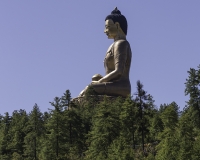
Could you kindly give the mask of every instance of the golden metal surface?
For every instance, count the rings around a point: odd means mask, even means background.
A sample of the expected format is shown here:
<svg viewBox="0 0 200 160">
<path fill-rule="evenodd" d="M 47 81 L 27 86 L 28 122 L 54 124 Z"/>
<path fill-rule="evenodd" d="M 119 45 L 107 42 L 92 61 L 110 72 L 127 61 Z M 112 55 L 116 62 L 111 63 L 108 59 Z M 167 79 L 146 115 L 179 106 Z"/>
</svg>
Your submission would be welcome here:
<svg viewBox="0 0 200 160">
<path fill-rule="evenodd" d="M 120 96 L 124 97 L 128 96 L 131 92 L 131 86 L 129 78 L 129 74 L 132 54 L 130 45 L 128 41 L 126 40 L 126 36 L 120 26 L 120 25 L 119 21 L 114 23 L 112 19 L 107 19 L 105 22 L 105 26 L 104 33 L 107 35 L 108 39 L 114 39 L 114 41 L 110 46 L 107 51 L 106 54 L 104 61 L 104 65 L 105 71 L 106 72 L 105 76 L 101 76 L 100 74 L 95 74 L 92 78 L 92 82 L 88 85 L 93 87 L 97 94 L 101 95 L 116 96 Z M 84 96 L 84 95 L 87 90 L 88 86 L 80 93 L 79 97 L 80 96 Z"/>
</svg>

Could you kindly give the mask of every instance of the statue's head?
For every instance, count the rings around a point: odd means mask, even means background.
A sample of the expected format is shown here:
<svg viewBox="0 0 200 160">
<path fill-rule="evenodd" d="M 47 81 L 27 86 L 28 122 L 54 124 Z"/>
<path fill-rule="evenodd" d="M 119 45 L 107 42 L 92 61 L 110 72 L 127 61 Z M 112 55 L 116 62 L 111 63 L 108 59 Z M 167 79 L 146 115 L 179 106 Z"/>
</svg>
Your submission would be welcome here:
<svg viewBox="0 0 200 160">
<path fill-rule="evenodd" d="M 111 13 L 111 14 L 106 17 L 105 20 L 105 28 L 104 32 L 108 35 L 108 38 L 113 38 L 113 36 L 120 32 L 121 32 L 121 34 L 127 35 L 127 26 L 128 26 L 126 18 L 121 13 L 117 8 L 117 6 Z"/>
</svg>

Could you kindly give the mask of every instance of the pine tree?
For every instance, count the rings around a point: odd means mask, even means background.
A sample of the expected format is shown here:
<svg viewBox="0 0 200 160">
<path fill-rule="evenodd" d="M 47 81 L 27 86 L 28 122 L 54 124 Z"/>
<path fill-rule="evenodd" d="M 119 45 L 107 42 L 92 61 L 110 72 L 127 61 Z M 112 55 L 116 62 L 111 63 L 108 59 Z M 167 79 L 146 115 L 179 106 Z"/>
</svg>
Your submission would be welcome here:
<svg viewBox="0 0 200 160">
<path fill-rule="evenodd" d="M 168 159 L 173 160 L 177 160 L 177 155 L 179 147 L 178 142 L 177 128 L 178 124 L 178 109 L 179 109 L 178 105 L 174 102 L 171 103 L 171 104 L 167 106 L 160 116 L 163 124 L 164 126 L 164 130 L 159 134 L 159 138 L 160 142 L 157 146 L 157 151 L 156 160 L 164 160 Z"/>
<path fill-rule="evenodd" d="M 40 154 L 41 159 L 48 160 L 60 159 L 59 158 L 59 156 L 62 156 L 61 147 L 61 143 L 63 143 L 63 138 L 61 134 L 65 131 L 64 127 L 63 126 L 63 108 L 60 103 L 61 101 L 59 97 L 55 97 L 54 102 L 50 102 L 51 104 L 54 108 L 54 110 L 51 110 L 50 114 L 50 118 L 49 118 L 47 123 L 46 124 L 46 132 L 47 132 L 42 142 L 43 144 L 42 150 Z"/>
<path fill-rule="evenodd" d="M 119 122 L 120 120 L 120 134 L 112 143 L 109 148 L 109 152 L 108 159 L 113 160 L 117 159 L 121 159 L 134 160 L 134 156 L 135 156 L 134 152 L 135 144 L 135 137 L 136 123 L 137 107 L 135 103 L 131 98 L 132 97 L 127 97 L 124 103 L 122 100 L 118 101 L 119 108 L 121 108 L 120 111 Z"/>
<path fill-rule="evenodd" d="M 126 137 L 128 139 L 126 140 L 132 148 L 135 148 L 135 136 L 136 126 L 138 111 L 136 103 L 130 98 L 132 97 L 128 97 L 124 103 L 123 103 L 120 115 L 120 119 L 122 128 L 121 133 L 120 133 L 122 137 Z"/>
<path fill-rule="evenodd" d="M 151 118 L 150 131 L 150 135 L 153 142 L 156 143 L 158 140 L 158 135 L 162 132 L 164 128 L 163 123 L 161 117 L 161 112 L 157 111 L 156 111 L 152 119 Z"/>
<path fill-rule="evenodd" d="M 94 159 L 99 160 L 108 158 L 108 150 L 113 141 L 119 136 L 120 126 L 119 117 L 120 111 L 118 107 L 116 107 L 120 105 L 112 105 L 110 101 L 105 96 L 104 99 L 99 105 L 96 109 L 96 113 L 93 117 L 92 122 L 93 120 L 92 127 L 91 132 L 90 132 L 88 141 L 89 145 L 90 143 L 88 151 L 86 153 L 86 159 Z"/>
<path fill-rule="evenodd" d="M 137 92 L 135 94 L 136 96 L 135 101 L 138 107 L 138 123 L 137 134 L 138 136 L 141 135 L 141 138 L 137 137 L 142 140 L 139 143 L 143 142 L 142 143 L 142 149 L 144 153 L 145 147 L 144 149 L 145 140 L 146 138 L 146 142 L 150 141 L 152 139 L 147 135 L 149 135 L 150 123 L 152 117 L 153 117 L 155 110 L 154 102 L 153 97 L 149 94 L 147 94 L 147 92 L 143 90 L 143 85 L 138 79 L 137 84 Z"/>
<path fill-rule="evenodd" d="M 36 160 L 40 158 L 38 158 L 38 153 L 41 145 L 40 140 L 41 137 L 45 130 L 44 129 L 44 124 L 43 115 L 40 111 L 39 107 L 36 103 L 33 107 L 33 108 L 29 115 L 29 119 L 25 129 L 26 131 L 26 135 L 24 139 L 24 144 L 25 142 L 24 148 L 25 148 L 24 152 L 24 156 L 25 156 L 27 160 L 32 160 L 32 159 Z"/>
<path fill-rule="evenodd" d="M 200 129 L 200 88 L 199 90 L 200 84 L 200 67 L 199 70 L 198 70 L 191 68 L 190 67 L 190 71 L 188 71 L 189 76 L 187 80 L 186 78 L 186 84 L 185 82 L 186 87 L 185 90 L 185 94 L 190 96 L 190 98 L 188 102 L 187 102 L 190 114 L 193 120 L 193 125 L 198 128 Z"/>
<path fill-rule="evenodd" d="M 178 158 L 176 159 L 181 160 L 191 159 L 194 160 L 193 155 L 194 153 L 193 148 L 195 141 L 195 137 L 196 137 L 193 125 L 192 124 L 191 118 L 188 112 L 184 112 L 181 116 L 179 122 L 178 137 L 178 141 L 180 148 L 179 146 Z"/>
<path fill-rule="evenodd" d="M 61 99 L 62 105 L 63 106 L 66 108 L 63 113 L 63 115 L 65 118 L 65 126 L 67 131 L 66 135 L 66 139 L 67 143 L 66 147 L 68 151 L 68 158 L 75 159 L 77 158 L 78 159 L 82 157 L 83 153 L 85 150 L 85 143 L 86 139 L 84 135 L 84 129 L 82 120 L 81 116 L 81 112 L 78 110 L 81 108 L 72 102 L 71 101 L 71 95 L 68 89 L 66 91 L 62 97 Z"/>
<path fill-rule="evenodd" d="M 10 160 L 12 156 L 12 152 L 10 148 L 9 149 L 9 145 L 11 142 L 11 137 L 9 133 L 11 121 L 12 121 L 12 117 L 11 116 L 10 117 L 8 111 L 7 113 L 6 111 L 5 116 L 2 117 L 1 121 L 0 132 L 1 130 L 0 141 L 0 158 L 4 160 Z"/>
<path fill-rule="evenodd" d="M 74 159 L 79 158 L 82 156 L 84 145 L 84 140 L 83 134 L 83 130 L 81 117 L 78 112 L 75 105 L 71 103 L 71 99 L 70 92 L 67 90 L 61 98 L 57 97 L 53 100 L 55 101 L 50 104 L 55 108 L 50 111 L 50 117 L 47 116 L 46 127 L 46 134 L 42 140 L 43 144 L 42 150 L 40 154 L 41 159 L 48 160 L 53 159 Z"/>
<path fill-rule="evenodd" d="M 87 149 L 88 151 L 89 144 L 91 143 L 87 142 L 89 133 L 91 130 L 92 125 L 93 121 L 92 122 L 93 117 L 96 113 L 96 111 L 98 107 L 99 102 L 101 101 L 95 92 L 93 88 L 89 87 L 87 91 L 85 96 L 83 98 L 83 102 L 85 102 L 81 104 L 77 104 L 76 108 L 77 106 L 78 116 L 79 114 L 82 122 L 82 132 L 81 132 L 84 138 L 82 138 L 82 143 L 84 144 L 83 151 L 84 149 L 84 153 Z"/>
<path fill-rule="evenodd" d="M 193 145 L 192 160 L 199 160 L 200 158 L 200 151 L 199 153 L 200 149 L 200 129 L 195 129 L 195 139 L 194 137 L 195 140 Z"/>
<path fill-rule="evenodd" d="M 19 159 L 23 157 L 24 149 L 23 145 L 24 146 L 25 128 L 26 124 L 28 120 L 27 114 L 25 110 L 20 109 L 19 111 L 14 111 L 12 114 L 12 120 L 10 124 L 9 129 L 10 143 L 9 143 L 8 147 L 11 151 L 13 159 L 14 157 L 14 155 L 19 155 L 17 156 Z"/>
<path fill-rule="evenodd" d="M 7 114 L 6 112 L 4 117 L 1 117 L 0 130 L 0 158 L 4 160 L 19 160 L 23 159 L 23 155 L 24 149 L 23 147 L 24 143 L 24 139 L 25 135 L 24 128 L 26 125 L 27 119 L 27 115 L 25 111 L 26 110 L 20 110 L 18 111 L 14 111 L 10 117 L 8 113 Z"/>
</svg>

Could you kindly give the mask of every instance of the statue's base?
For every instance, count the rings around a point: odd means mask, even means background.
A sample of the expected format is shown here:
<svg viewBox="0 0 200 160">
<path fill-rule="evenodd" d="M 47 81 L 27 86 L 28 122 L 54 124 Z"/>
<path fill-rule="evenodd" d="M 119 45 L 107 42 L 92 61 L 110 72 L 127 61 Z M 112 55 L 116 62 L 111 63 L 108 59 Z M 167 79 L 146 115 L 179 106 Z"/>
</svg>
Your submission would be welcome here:
<svg viewBox="0 0 200 160">
<path fill-rule="evenodd" d="M 80 96 L 72 99 L 72 102 L 75 104 L 79 105 L 83 105 L 91 98 L 93 102 L 99 103 L 103 101 L 105 98 L 109 100 L 109 101 L 113 101 L 117 99 L 119 96 L 114 96 L 100 95 L 96 95 L 94 96 L 92 95 L 86 98 L 85 96 Z M 122 99 L 124 99 L 123 97 Z"/>
</svg>

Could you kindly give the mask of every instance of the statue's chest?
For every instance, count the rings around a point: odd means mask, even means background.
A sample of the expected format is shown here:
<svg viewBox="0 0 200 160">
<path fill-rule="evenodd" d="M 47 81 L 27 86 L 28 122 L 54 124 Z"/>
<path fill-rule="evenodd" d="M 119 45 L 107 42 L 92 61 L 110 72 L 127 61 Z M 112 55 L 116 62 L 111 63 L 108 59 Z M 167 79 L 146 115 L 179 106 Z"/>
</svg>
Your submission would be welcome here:
<svg viewBox="0 0 200 160">
<path fill-rule="evenodd" d="M 105 57 L 104 62 L 105 68 L 107 68 L 109 70 L 114 70 L 115 69 L 114 62 L 114 54 L 111 50 L 107 52 Z"/>
</svg>

